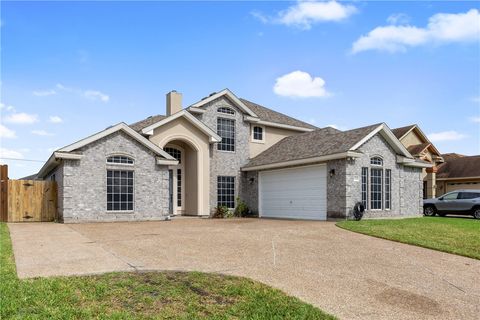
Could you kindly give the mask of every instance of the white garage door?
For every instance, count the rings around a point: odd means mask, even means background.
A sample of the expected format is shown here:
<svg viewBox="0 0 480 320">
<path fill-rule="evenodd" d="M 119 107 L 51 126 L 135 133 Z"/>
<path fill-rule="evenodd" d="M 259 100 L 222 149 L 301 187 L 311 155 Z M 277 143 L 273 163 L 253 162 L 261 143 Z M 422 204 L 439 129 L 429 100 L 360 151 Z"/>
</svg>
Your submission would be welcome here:
<svg viewBox="0 0 480 320">
<path fill-rule="evenodd" d="M 259 177 L 259 211 L 260 217 L 303 219 L 322 220 L 326 220 L 326 165 L 316 165 L 303 167 L 260 172 Z"/>
</svg>

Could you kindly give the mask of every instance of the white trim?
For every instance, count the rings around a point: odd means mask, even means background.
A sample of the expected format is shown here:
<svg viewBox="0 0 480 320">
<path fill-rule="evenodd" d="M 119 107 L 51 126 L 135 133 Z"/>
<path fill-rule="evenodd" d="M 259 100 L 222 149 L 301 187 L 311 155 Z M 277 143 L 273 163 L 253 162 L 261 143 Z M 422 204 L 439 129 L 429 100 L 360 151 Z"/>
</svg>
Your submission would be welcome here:
<svg viewBox="0 0 480 320">
<path fill-rule="evenodd" d="M 123 122 L 121 122 L 104 130 L 94 134 L 88 137 L 62 148 L 57 151 L 62 152 L 70 152 L 82 147 L 107 136 L 120 130 L 124 131 L 127 134 L 158 155 L 163 156 L 165 159 L 176 160 L 160 148 L 147 139 L 145 138 Z"/>
<path fill-rule="evenodd" d="M 348 150 L 352 151 L 356 150 L 375 135 L 380 132 L 387 141 L 394 149 L 395 151 L 404 155 L 405 157 L 414 159 L 413 157 L 408 151 L 402 143 L 398 140 L 385 123 L 382 123 L 376 128 L 358 142 L 352 147 Z"/>
<path fill-rule="evenodd" d="M 350 151 L 346 152 L 328 155 L 303 159 L 287 161 L 270 164 L 262 165 L 240 169 L 243 171 L 251 171 L 264 170 L 289 166 L 298 166 L 306 164 L 311 164 L 313 163 L 345 158 L 352 157 L 360 157 L 364 154 L 356 152 Z"/>
<path fill-rule="evenodd" d="M 156 160 L 156 164 L 161 165 L 166 165 L 170 166 L 170 165 L 174 166 L 178 165 L 178 161 L 177 160 L 171 161 L 173 160 L 168 160 L 160 158 L 157 158 Z"/>
<path fill-rule="evenodd" d="M 75 160 L 79 160 L 83 158 L 85 156 L 82 154 L 76 154 L 60 152 L 59 151 L 53 153 L 55 158 L 58 159 L 64 159 Z"/>
<path fill-rule="evenodd" d="M 83 154 L 74 154 L 56 151 L 52 153 L 52 154 L 39 171 L 36 176 L 38 178 L 44 178 L 45 175 L 49 173 L 57 166 L 61 159 L 75 160 L 79 160 L 83 158 Z"/>
<path fill-rule="evenodd" d="M 404 156 L 397 155 L 396 160 L 397 163 L 399 164 L 403 164 L 404 166 L 417 167 L 428 168 L 433 167 L 433 164 L 429 163 L 425 163 L 416 161 L 415 159 L 403 157 Z"/>
<path fill-rule="evenodd" d="M 252 124 L 250 125 L 251 129 L 251 139 L 250 139 L 252 143 L 256 143 L 263 144 L 266 142 L 266 131 L 265 126 L 256 124 Z M 260 140 L 254 138 L 254 128 L 257 127 L 258 127 L 262 129 L 262 139 Z"/>
<path fill-rule="evenodd" d="M 153 130 L 172 121 L 181 117 L 183 117 L 190 122 L 201 131 L 205 133 L 209 138 L 209 143 L 217 142 L 221 142 L 221 137 L 211 129 L 187 111 L 183 110 L 170 116 L 147 127 L 142 130 L 142 133 L 148 135 L 153 135 Z"/>
<path fill-rule="evenodd" d="M 189 107 L 188 110 L 189 111 L 193 113 L 202 114 L 204 114 L 206 111 L 207 110 L 195 107 Z"/>
<path fill-rule="evenodd" d="M 251 122 L 255 123 L 253 124 L 263 125 L 271 127 L 281 128 L 286 129 L 303 132 L 310 132 L 316 130 L 316 129 L 301 127 L 284 124 L 261 120 L 260 119 L 247 116 L 245 116 L 243 121 Z"/>
<path fill-rule="evenodd" d="M 226 96 L 233 102 L 243 111 L 249 115 L 253 117 L 257 117 L 257 115 L 250 109 L 239 99 L 228 89 L 226 88 L 221 91 L 211 95 L 210 96 L 191 105 L 190 108 L 198 108 L 202 106 L 223 96 Z"/>
</svg>

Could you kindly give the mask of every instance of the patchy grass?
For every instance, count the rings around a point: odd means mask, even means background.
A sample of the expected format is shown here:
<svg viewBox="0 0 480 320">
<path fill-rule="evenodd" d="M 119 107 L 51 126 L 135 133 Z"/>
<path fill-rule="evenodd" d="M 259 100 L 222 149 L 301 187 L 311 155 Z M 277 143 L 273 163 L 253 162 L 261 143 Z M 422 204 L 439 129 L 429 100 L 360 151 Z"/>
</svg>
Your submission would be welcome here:
<svg viewBox="0 0 480 320">
<path fill-rule="evenodd" d="M 464 218 L 426 217 L 419 218 L 376 220 L 348 221 L 337 222 L 337 226 L 352 231 L 386 239 L 451 253 L 473 258 L 480 259 L 480 220 Z"/>
<path fill-rule="evenodd" d="M 312 306 L 273 288 L 245 278 L 195 272 L 184 273 L 180 272 L 114 273 L 91 276 L 42 278 L 23 280 L 17 278 L 9 234 L 6 224 L 0 224 L 0 319 L 188 319 L 336 319 Z"/>
</svg>

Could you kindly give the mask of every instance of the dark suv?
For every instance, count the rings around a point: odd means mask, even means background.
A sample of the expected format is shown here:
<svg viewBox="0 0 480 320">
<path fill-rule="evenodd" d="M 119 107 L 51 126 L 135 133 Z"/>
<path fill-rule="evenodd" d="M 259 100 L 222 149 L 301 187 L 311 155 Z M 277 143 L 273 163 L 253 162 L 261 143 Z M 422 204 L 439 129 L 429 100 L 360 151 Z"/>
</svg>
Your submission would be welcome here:
<svg viewBox="0 0 480 320">
<path fill-rule="evenodd" d="M 426 199 L 423 201 L 424 213 L 425 216 L 434 216 L 437 214 L 440 216 L 444 216 L 447 214 L 473 215 L 473 218 L 480 219 L 480 190 L 459 190 L 451 192 L 445 194 L 440 197 L 431 199 Z"/>
</svg>

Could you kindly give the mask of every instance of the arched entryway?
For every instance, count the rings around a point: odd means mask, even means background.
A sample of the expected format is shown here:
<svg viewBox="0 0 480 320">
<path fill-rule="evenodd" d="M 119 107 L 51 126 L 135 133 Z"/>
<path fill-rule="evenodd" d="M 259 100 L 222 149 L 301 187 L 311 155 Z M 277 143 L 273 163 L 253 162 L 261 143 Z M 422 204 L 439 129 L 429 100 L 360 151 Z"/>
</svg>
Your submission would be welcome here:
<svg viewBox="0 0 480 320">
<path fill-rule="evenodd" d="M 199 205 L 199 149 L 195 146 L 193 142 L 186 139 L 177 137 L 165 142 L 162 148 L 179 161 L 178 165 L 173 166 L 169 166 L 169 178 L 170 200 L 169 206 L 171 215 L 198 215 L 200 206 Z"/>
</svg>

